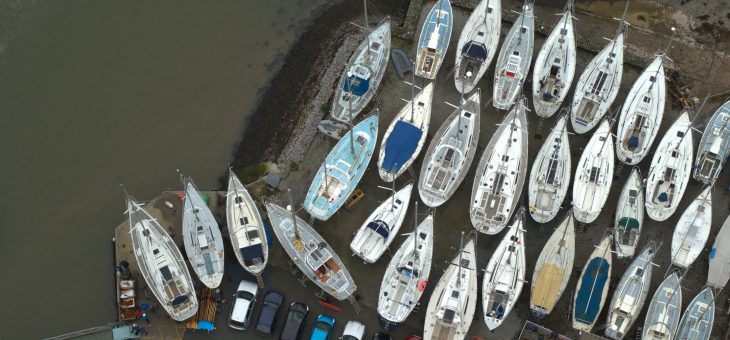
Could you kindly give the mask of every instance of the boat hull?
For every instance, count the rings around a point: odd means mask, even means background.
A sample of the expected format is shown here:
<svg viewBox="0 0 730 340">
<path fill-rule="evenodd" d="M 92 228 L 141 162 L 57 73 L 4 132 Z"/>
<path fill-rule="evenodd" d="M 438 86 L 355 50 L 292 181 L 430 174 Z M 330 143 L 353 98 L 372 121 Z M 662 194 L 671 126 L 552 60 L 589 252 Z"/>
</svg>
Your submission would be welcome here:
<svg viewBox="0 0 730 340">
<path fill-rule="evenodd" d="M 186 183 L 182 229 L 184 245 L 189 262 L 201 282 L 210 289 L 216 289 L 222 281 L 224 269 L 224 252 L 223 241 L 219 227 L 211 211 L 189 178 Z"/>
<path fill-rule="evenodd" d="M 513 25 L 506 37 L 499 54 L 495 68 L 495 72 L 493 92 L 493 107 L 504 110 L 510 109 L 515 103 L 522 89 L 524 82 L 528 75 L 532 59 L 534 44 L 534 26 L 533 3 L 527 2 L 522 8 L 522 12 Z"/>
<path fill-rule="evenodd" d="M 569 142 L 567 131 L 567 114 L 559 119 L 541 147 L 533 163 L 528 184 L 528 205 L 530 214 L 534 220 L 540 223 L 547 223 L 555 217 L 560 209 L 570 184 L 571 168 L 571 158 Z"/>
<path fill-rule="evenodd" d="M 501 0 L 481 0 L 470 16 L 463 28 L 457 45 L 454 77 L 456 90 L 465 95 L 469 93 L 474 89 L 489 67 L 498 47 L 501 27 Z"/>
<path fill-rule="evenodd" d="M 604 120 L 589 141 L 579 160 L 573 185 L 573 205 L 575 218 L 581 223 L 591 223 L 596 220 L 603 208 L 608 197 L 613 179 L 614 163 L 614 153 L 613 140 L 608 122 Z"/>
<path fill-rule="evenodd" d="M 550 314 L 565 290 L 571 275 L 574 261 L 575 249 L 575 231 L 572 213 L 568 213 L 561 224 L 553 233 L 545 244 L 538 258 L 531 283 L 530 308 L 533 315 L 540 318 Z"/>
<path fill-rule="evenodd" d="M 574 306 L 572 316 L 573 329 L 574 328 L 580 331 L 590 332 L 595 324 L 607 297 L 608 290 L 610 284 L 612 260 L 610 236 L 603 238 L 601 243 L 593 252 L 586 263 L 579 279 L 574 298 Z"/>
<path fill-rule="evenodd" d="M 697 180 L 705 184 L 713 183 L 719 175 L 725 162 L 730 155 L 730 101 L 727 101 L 713 114 L 705 129 L 698 147 L 696 164 L 694 168 L 693 177 Z"/>
<path fill-rule="evenodd" d="M 605 335 L 611 339 L 620 340 L 624 338 L 640 314 L 650 287 L 653 268 L 652 262 L 656 252 L 655 244 L 651 241 L 642 252 L 629 266 L 616 287 L 610 306 L 607 320 L 607 326 L 605 330 Z"/>
<path fill-rule="evenodd" d="M 534 66 L 532 86 L 533 104 L 537 115 L 544 118 L 551 117 L 561 106 L 572 84 L 576 67 L 576 48 L 572 16 L 572 7 L 564 12 L 543 45 L 538 55 Z"/>
<path fill-rule="evenodd" d="M 235 257 L 243 268 L 254 276 L 260 275 L 263 271 L 268 261 L 268 238 L 264 226 L 263 220 L 254 201 L 244 186 L 232 170 L 229 173 L 229 180 L 226 203 L 226 209 L 229 237 Z"/>
<path fill-rule="evenodd" d="M 708 186 L 687 208 L 680 218 L 675 228 L 672 240 L 671 251 L 673 264 L 683 268 L 688 268 L 698 257 L 704 249 L 711 229 L 712 219 L 712 202 L 711 187 Z"/>
<path fill-rule="evenodd" d="M 635 167 L 632 170 L 628 180 L 625 184 L 619 197 L 618 206 L 615 216 L 614 223 L 614 239 L 618 258 L 633 257 L 637 247 L 644 222 L 644 195 L 642 185 L 642 178 L 639 169 Z"/>
<path fill-rule="evenodd" d="M 415 75 L 419 77 L 431 80 L 435 79 L 438 72 L 445 58 L 451 36 L 453 25 L 452 8 L 449 0 L 439 0 L 429 12 L 422 27 L 417 47 L 416 64 L 416 70 Z"/>
<path fill-rule="evenodd" d="M 396 237 L 405 218 L 409 203 L 413 186 L 412 184 L 408 184 L 382 203 L 366 220 L 358 230 L 350 246 L 353 253 L 361 258 L 367 263 L 375 263 L 382 255 Z"/>
</svg>

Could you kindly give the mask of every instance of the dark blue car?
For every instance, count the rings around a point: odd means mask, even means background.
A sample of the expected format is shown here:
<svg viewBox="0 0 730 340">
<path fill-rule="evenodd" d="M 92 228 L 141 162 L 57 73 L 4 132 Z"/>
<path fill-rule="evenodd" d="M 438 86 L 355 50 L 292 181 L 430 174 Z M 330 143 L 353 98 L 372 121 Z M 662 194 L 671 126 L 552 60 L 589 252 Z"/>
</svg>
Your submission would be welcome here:
<svg viewBox="0 0 730 340">
<path fill-rule="evenodd" d="M 298 340 L 300 337 L 309 312 L 309 307 L 305 304 L 299 302 L 295 302 L 290 305 L 282 331 L 280 336 L 280 340 Z"/>
<path fill-rule="evenodd" d="M 331 316 L 323 314 L 320 314 L 317 318 L 309 340 L 329 340 L 333 332 L 335 324 L 335 319 Z"/>
<path fill-rule="evenodd" d="M 255 328 L 257 333 L 261 335 L 268 336 L 272 335 L 276 326 L 277 316 L 280 308 L 284 302 L 284 296 L 276 291 L 269 291 L 265 296 L 263 300 L 263 306 Z"/>
</svg>

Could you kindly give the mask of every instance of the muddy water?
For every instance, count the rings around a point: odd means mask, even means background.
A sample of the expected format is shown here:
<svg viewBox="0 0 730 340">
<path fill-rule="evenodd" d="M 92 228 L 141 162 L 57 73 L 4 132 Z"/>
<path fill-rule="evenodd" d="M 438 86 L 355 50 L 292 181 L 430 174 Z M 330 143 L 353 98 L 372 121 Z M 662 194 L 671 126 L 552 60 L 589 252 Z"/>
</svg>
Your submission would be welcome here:
<svg viewBox="0 0 730 340">
<path fill-rule="evenodd" d="M 0 207 L 0 262 L 2 269 L 0 318 L 5 326 L 3 338 L 39 338 L 113 321 L 111 230 L 123 219 L 124 204 L 117 184 L 123 182 L 140 200 L 150 199 L 162 189 L 179 187 L 175 171 L 178 167 L 194 177 L 201 188 L 213 187 L 227 163 L 260 91 L 271 76 L 275 58 L 286 51 L 317 10 L 330 0 L 299 1 L 270 0 L 256 2 L 256 9 L 247 1 L 224 1 L 213 4 L 188 1 L 143 2 L 55 1 L 25 3 L 18 1 L 0 1 L 0 75 L 0 177 L 2 181 L 2 203 Z"/>
</svg>

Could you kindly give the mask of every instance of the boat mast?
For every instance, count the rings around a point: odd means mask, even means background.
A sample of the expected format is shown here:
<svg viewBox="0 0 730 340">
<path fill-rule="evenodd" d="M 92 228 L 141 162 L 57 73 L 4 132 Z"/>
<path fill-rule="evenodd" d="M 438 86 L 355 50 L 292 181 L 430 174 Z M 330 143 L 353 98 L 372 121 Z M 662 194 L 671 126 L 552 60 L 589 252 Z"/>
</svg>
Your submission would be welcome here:
<svg viewBox="0 0 730 340">
<path fill-rule="evenodd" d="M 368 62 L 370 58 L 370 50 L 369 29 L 369 24 L 367 12 L 367 0 L 363 0 L 364 16 L 364 23 L 366 38 L 367 44 L 366 48 L 366 52 L 368 57 Z"/>
<path fill-rule="evenodd" d="M 691 133 L 690 129 L 691 129 L 693 121 L 698 117 L 702 109 L 706 103 L 709 97 L 709 92 L 704 99 L 702 103 L 698 109 L 694 117 L 687 126 L 682 137 L 680 139 L 679 143 L 675 146 L 675 150 L 679 149 L 679 147 L 682 143 L 684 138 L 686 137 L 688 133 Z"/>
<path fill-rule="evenodd" d="M 597 278 L 600 273 L 600 268 L 596 268 L 598 269 L 595 272 L 595 276 L 593 279 L 593 283 L 591 289 L 591 291 L 588 298 L 588 303 L 586 303 L 586 307 L 584 311 L 585 312 L 589 308 L 589 304 L 592 298 L 593 298 L 593 294 L 595 291 Z M 603 253 L 600 257 L 605 261 L 606 259 L 606 254 L 609 253 L 610 255 L 611 242 L 610 238 L 612 237 L 610 235 L 606 237 L 609 238 L 608 244 L 605 248 Z M 589 258 L 589 263 L 594 258 Z M 586 271 L 590 268 L 586 267 Z M 610 266 L 608 270 L 610 271 Z"/>
<path fill-rule="evenodd" d="M 296 216 L 294 212 L 293 202 L 291 196 L 291 189 L 287 189 L 287 193 L 289 201 L 289 205 L 287 208 L 291 214 L 291 218 L 293 223 L 294 229 L 294 235 L 296 240 L 301 240 L 300 236 L 297 223 Z"/>
<path fill-rule="evenodd" d="M 416 123 L 414 122 L 414 118 L 415 112 L 414 114 L 415 96 L 415 69 L 416 65 L 414 62 L 412 68 L 412 80 L 411 85 L 412 99 L 410 104 L 411 108 L 411 122 Z"/>
<path fill-rule="evenodd" d="M 458 267 L 457 277 L 456 286 L 459 287 L 461 286 L 461 274 L 462 264 L 461 266 L 462 260 L 462 255 L 464 248 L 464 233 L 463 231 L 461 232 L 460 241 L 459 262 L 457 263 Z"/>
<path fill-rule="evenodd" d="M 352 113 L 352 85 L 351 80 L 348 79 L 349 84 L 348 89 L 349 94 L 348 99 L 348 124 L 350 128 L 349 137 L 350 135 L 350 145 L 351 153 L 354 158 L 355 154 L 354 143 L 354 138 L 353 134 L 354 134 L 352 122 L 353 118 Z"/>
<path fill-rule="evenodd" d="M 668 51 L 671 46 L 674 37 L 676 33 L 676 29 L 675 27 L 671 27 L 672 35 L 671 35 L 666 47 L 665 48 L 658 56 L 659 57 L 661 61 L 660 65 L 657 69 L 654 76 L 655 80 L 651 82 L 650 87 L 649 85 L 649 90 L 651 90 L 656 82 L 656 79 L 658 79 L 659 69 L 660 71 L 661 64 L 663 64 L 664 60 L 667 56 Z"/>
<path fill-rule="evenodd" d="M 391 182 L 392 186 L 392 193 L 391 208 L 391 212 L 394 211 L 395 207 L 395 198 L 396 194 L 395 187 L 395 180 L 394 180 Z"/>
<path fill-rule="evenodd" d="M 523 5 L 521 14 L 520 15 L 520 20 L 521 18 L 520 25 L 522 27 L 524 27 L 525 14 L 525 10 L 528 6 L 529 0 L 525 0 Z M 522 29 L 520 29 L 520 33 L 518 37 L 518 44 L 522 39 Z"/>
<path fill-rule="evenodd" d="M 413 251 L 414 257 L 417 253 L 417 241 L 418 237 L 417 222 L 418 201 L 417 199 L 415 203 L 414 214 L 414 235 L 413 233 L 414 239 L 414 246 Z"/>
</svg>

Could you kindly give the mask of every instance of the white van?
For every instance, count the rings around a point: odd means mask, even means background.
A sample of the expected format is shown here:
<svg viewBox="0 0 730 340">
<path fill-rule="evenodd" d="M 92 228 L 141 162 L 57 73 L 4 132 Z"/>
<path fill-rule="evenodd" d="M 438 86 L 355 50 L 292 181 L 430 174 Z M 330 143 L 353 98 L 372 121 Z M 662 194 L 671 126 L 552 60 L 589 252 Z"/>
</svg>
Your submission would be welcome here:
<svg viewBox="0 0 730 340">
<path fill-rule="evenodd" d="M 228 323 L 231 328 L 241 330 L 245 330 L 249 325 L 249 323 L 257 297 L 259 286 L 255 283 L 250 281 L 242 280 L 240 283 L 234 296 L 234 300 Z"/>
</svg>

